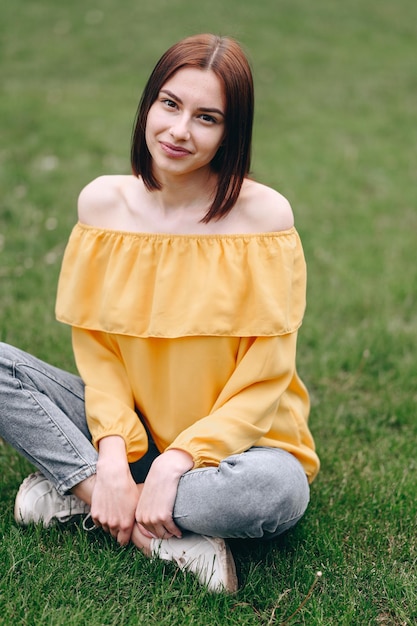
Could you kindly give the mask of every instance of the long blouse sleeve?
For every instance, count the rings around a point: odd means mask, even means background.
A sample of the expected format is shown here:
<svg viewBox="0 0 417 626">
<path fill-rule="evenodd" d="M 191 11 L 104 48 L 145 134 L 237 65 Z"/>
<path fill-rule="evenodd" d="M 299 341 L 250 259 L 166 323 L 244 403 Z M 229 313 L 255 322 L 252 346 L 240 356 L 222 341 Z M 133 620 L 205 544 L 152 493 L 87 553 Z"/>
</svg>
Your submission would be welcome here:
<svg viewBox="0 0 417 626">
<path fill-rule="evenodd" d="M 310 432 L 306 427 L 309 410 L 309 399 L 308 394 L 295 369 L 295 357 L 297 333 L 292 333 L 284 336 L 241 339 L 236 367 L 217 398 L 209 414 L 180 433 L 169 447 L 182 449 L 190 453 L 194 460 L 196 466 L 217 465 L 223 458 L 243 451 L 253 446 L 275 446 L 278 439 L 282 447 L 296 455 L 303 463 L 309 476 L 315 475 L 317 461 L 311 453 L 314 445 Z M 295 402 L 298 410 L 294 411 Z"/>
<path fill-rule="evenodd" d="M 73 347 L 78 369 L 85 383 L 85 400 L 87 424 L 92 435 L 92 442 L 96 449 L 101 438 L 112 435 L 118 435 L 124 439 L 126 446 L 128 462 L 133 462 L 142 457 L 148 449 L 148 439 L 146 431 L 135 410 L 135 402 L 132 390 L 115 337 L 110 334 L 73 327 L 72 331 Z"/>
</svg>

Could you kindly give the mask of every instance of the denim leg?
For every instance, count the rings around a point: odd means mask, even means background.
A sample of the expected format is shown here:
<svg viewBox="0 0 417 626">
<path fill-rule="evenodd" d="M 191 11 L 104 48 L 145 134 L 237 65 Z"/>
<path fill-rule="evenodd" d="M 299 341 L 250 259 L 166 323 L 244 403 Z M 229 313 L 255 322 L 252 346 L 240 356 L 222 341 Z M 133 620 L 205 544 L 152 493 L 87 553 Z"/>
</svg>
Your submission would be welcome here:
<svg viewBox="0 0 417 626">
<path fill-rule="evenodd" d="M 274 448 L 254 447 L 243 453 L 231 456 L 221 462 L 219 466 L 192 470 L 183 475 L 179 484 L 174 510 L 174 520 L 181 529 L 201 534 L 226 538 L 256 538 L 272 539 L 295 525 L 305 512 L 309 501 L 309 486 L 303 467 L 295 457 L 286 451 Z"/>
<path fill-rule="evenodd" d="M 50 365 L 18 349 L 6 344 L 0 344 L 0 436 L 36 466 L 56 487 L 60 493 L 64 494 L 81 481 L 95 473 L 97 453 L 91 442 L 91 438 L 86 421 L 84 405 L 84 386 L 80 378 Z"/>
</svg>

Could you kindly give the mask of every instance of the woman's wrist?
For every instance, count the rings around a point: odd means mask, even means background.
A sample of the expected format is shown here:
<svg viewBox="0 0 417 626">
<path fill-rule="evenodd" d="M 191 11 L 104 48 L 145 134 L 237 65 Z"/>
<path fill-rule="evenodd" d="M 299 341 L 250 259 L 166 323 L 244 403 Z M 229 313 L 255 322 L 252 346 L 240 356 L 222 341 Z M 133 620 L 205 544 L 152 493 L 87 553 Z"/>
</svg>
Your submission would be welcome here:
<svg viewBox="0 0 417 626">
<path fill-rule="evenodd" d="M 171 476 L 179 479 L 184 473 L 192 469 L 194 465 L 194 461 L 189 453 L 179 449 L 170 449 L 165 452 L 155 459 L 154 463 L 160 469 L 166 468 L 169 472 Z"/>
<path fill-rule="evenodd" d="M 125 441 L 121 436 L 111 435 L 112 436 L 105 437 L 100 440 L 98 445 L 99 455 L 97 466 L 97 472 L 105 468 L 110 468 L 117 469 L 119 472 L 122 467 L 128 469 L 128 465 Z"/>
</svg>

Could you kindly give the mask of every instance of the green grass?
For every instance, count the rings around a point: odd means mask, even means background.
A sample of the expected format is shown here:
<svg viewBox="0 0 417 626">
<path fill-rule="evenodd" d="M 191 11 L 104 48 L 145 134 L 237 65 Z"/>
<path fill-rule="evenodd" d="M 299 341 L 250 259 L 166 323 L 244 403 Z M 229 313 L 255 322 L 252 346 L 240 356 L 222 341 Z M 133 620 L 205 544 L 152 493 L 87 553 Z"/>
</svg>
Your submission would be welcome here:
<svg viewBox="0 0 417 626">
<path fill-rule="evenodd" d="M 279 189 L 292 202 L 309 267 L 308 308 L 299 343 L 299 369 L 312 394 L 311 425 L 322 461 L 322 470 L 312 489 L 312 502 L 306 517 L 290 535 L 269 545 L 233 543 L 242 586 L 236 597 L 210 596 L 193 581 L 160 562 L 151 563 L 131 548 L 120 548 L 102 534 L 85 534 L 79 527 L 60 529 L 16 528 L 12 514 L 15 491 L 31 468 L 6 445 L 0 443 L 0 624 L 49 625 L 275 625 L 282 624 L 300 607 L 289 623 L 310 626 L 411 626 L 417 623 L 416 471 L 415 444 L 417 433 L 417 265 L 415 261 L 417 221 L 417 133 L 415 53 L 417 6 L 414 0 L 348 0 L 343 3 L 332 0 L 214 0 L 199 5 L 192 1 L 74 0 L 66 4 L 50 0 L 0 0 L 1 68 L 0 129 L 0 338 L 66 368 L 74 369 L 68 330 L 54 321 L 54 297 L 61 255 L 75 218 L 76 197 L 81 187 L 98 174 L 129 172 L 129 140 L 135 108 L 149 70 L 166 47 L 186 34 L 209 30 L 237 36 L 249 52 L 255 72 L 257 99 L 253 172 L 258 179 Z M 302 607 L 318 569 L 324 574 Z"/>
</svg>

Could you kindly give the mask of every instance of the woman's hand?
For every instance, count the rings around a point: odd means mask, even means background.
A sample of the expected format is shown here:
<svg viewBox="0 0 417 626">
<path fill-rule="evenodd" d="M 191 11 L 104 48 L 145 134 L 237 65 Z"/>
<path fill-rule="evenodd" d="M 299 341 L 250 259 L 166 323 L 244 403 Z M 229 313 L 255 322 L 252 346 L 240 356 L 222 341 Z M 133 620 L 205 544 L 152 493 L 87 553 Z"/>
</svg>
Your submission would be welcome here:
<svg viewBox="0 0 417 626">
<path fill-rule="evenodd" d="M 194 463 L 190 455 L 182 450 L 169 450 L 155 459 L 147 476 L 136 510 L 136 519 L 142 532 L 147 536 L 164 539 L 174 536 L 181 537 L 181 531 L 175 524 L 173 520 L 173 510 L 179 481 L 182 475 L 193 467 Z"/>
<path fill-rule="evenodd" d="M 130 540 L 135 520 L 135 511 L 138 503 L 139 493 L 136 485 L 131 475 L 127 459 L 124 440 L 118 436 L 109 436 L 101 440 L 99 444 L 99 459 L 97 465 L 97 472 L 92 496 L 91 509 L 91 516 L 95 524 L 111 534 L 121 545 L 126 545 Z"/>
</svg>

